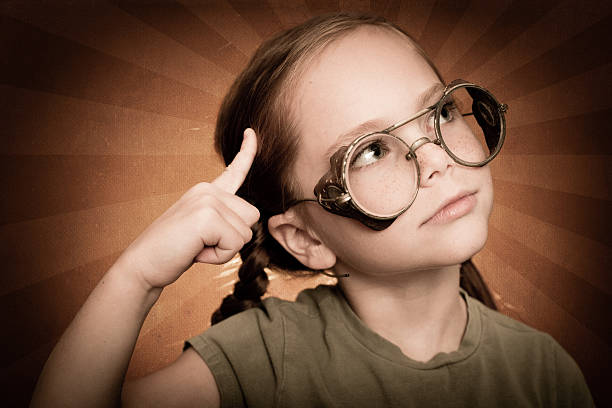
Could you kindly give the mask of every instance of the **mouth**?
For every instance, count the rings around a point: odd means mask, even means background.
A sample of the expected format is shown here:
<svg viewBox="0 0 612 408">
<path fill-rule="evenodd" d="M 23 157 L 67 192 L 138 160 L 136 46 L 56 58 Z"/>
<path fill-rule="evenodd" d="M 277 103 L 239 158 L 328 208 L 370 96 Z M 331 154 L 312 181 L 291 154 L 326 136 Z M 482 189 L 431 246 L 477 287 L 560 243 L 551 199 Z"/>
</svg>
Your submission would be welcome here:
<svg viewBox="0 0 612 408">
<path fill-rule="evenodd" d="M 434 214 L 425 220 L 421 225 L 443 224 L 457 219 L 470 212 L 476 204 L 476 196 L 475 198 L 476 191 L 463 191 L 443 201 Z"/>
</svg>

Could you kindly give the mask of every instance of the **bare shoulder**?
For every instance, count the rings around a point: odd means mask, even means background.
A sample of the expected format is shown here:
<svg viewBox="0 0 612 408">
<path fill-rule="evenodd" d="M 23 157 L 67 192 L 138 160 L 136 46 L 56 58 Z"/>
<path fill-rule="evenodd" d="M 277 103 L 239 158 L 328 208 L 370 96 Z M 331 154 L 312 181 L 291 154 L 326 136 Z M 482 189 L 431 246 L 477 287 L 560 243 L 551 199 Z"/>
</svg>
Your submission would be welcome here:
<svg viewBox="0 0 612 408">
<path fill-rule="evenodd" d="M 217 385 L 211 372 L 207 365 L 195 350 L 191 347 L 182 352 L 176 361 L 164 368 L 151 374 L 136 380 L 126 382 L 123 387 L 122 396 L 122 406 L 129 407 L 189 407 L 198 406 L 215 408 L 220 406 L 220 399 Z"/>
</svg>

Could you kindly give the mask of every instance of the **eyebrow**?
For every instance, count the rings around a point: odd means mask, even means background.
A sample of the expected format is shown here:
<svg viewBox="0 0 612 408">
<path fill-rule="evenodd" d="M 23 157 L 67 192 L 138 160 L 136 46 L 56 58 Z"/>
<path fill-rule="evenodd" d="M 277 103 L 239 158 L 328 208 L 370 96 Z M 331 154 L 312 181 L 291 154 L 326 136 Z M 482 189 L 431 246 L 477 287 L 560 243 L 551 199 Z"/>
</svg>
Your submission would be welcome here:
<svg viewBox="0 0 612 408">
<path fill-rule="evenodd" d="M 328 160 L 342 145 L 347 145 L 359 136 L 368 133 L 383 130 L 391 126 L 382 118 L 376 118 L 364 122 L 344 133 L 339 136 L 336 141 L 325 153 L 325 156 Z M 417 104 L 418 110 L 433 105 L 433 100 L 438 100 L 445 87 L 443 84 L 438 82 L 427 89 L 417 97 Z"/>
</svg>

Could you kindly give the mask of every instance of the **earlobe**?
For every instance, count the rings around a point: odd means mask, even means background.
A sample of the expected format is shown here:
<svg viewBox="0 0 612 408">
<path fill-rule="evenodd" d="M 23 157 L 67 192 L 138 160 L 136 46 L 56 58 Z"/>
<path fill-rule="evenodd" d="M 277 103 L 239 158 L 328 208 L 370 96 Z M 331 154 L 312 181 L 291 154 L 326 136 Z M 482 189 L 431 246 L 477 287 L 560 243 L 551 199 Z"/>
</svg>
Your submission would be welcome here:
<svg viewBox="0 0 612 408">
<path fill-rule="evenodd" d="M 292 208 L 287 211 L 288 212 L 272 216 L 268 221 L 268 229 L 270 233 L 283 247 L 288 252 L 304 265 L 312 269 L 319 270 L 328 269 L 334 266 L 336 261 L 336 256 L 328 247 L 315 236 L 305 228 L 301 220 L 295 213 Z"/>
</svg>

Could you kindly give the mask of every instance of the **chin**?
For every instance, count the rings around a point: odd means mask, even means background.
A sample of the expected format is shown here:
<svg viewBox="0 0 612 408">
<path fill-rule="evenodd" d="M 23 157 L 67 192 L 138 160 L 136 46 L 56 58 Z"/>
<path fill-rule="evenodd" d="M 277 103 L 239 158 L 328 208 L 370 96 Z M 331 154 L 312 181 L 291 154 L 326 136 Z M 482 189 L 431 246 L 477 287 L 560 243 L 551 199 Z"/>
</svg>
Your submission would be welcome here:
<svg viewBox="0 0 612 408">
<path fill-rule="evenodd" d="M 481 222 L 471 223 L 467 227 L 462 229 L 456 233 L 456 235 L 449 240 L 445 246 L 448 256 L 448 264 L 454 264 L 461 263 L 469 259 L 480 251 L 485 245 L 488 234 L 488 227 L 487 222 Z"/>
</svg>

